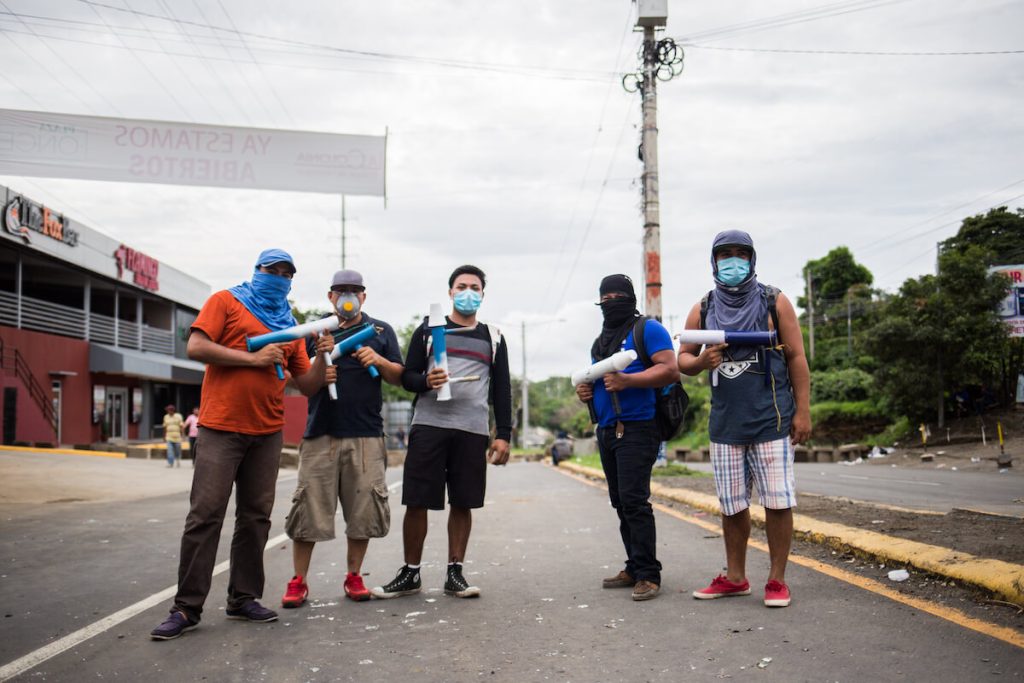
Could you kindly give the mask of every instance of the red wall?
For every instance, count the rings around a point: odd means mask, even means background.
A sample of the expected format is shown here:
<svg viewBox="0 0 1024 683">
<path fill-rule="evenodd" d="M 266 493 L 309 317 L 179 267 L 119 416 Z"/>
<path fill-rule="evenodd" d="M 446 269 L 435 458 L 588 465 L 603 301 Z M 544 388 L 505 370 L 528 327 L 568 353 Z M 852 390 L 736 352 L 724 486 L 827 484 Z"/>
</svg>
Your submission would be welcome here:
<svg viewBox="0 0 1024 683">
<path fill-rule="evenodd" d="M 306 423 L 308 410 L 308 401 L 306 397 L 299 395 L 285 395 L 284 400 L 285 410 L 284 443 L 288 445 L 297 445 L 301 442 Z"/>
<path fill-rule="evenodd" d="M 18 386 L 16 440 L 31 442 L 55 442 L 54 432 L 22 381 L 13 374 L 14 348 L 22 355 L 48 398 L 52 398 L 50 371 L 65 371 L 77 373 L 73 376 L 62 376 L 63 394 L 63 409 L 62 442 L 67 443 L 90 443 L 99 435 L 98 427 L 94 430 L 91 420 L 92 380 L 89 371 L 89 344 L 85 341 L 13 328 L 0 326 L 0 334 L 5 346 L 3 386 Z M 12 368 L 6 367 L 9 360 Z"/>
</svg>

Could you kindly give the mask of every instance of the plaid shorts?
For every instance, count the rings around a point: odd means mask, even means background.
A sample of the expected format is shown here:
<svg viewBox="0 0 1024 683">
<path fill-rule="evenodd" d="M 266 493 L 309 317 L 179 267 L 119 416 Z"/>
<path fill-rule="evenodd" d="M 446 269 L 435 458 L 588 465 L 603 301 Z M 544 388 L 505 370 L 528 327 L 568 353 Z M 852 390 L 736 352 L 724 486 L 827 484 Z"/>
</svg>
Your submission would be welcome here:
<svg viewBox="0 0 1024 683">
<path fill-rule="evenodd" d="M 723 515 L 730 516 L 741 512 L 750 506 L 752 485 L 756 482 L 760 503 L 768 509 L 786 509 L 796 506 L 794 475 L 794 457 L 789 436 L 777 440 L 745 445 L 711 443 L 711 458 L 717 492 Z"/>
</svg>

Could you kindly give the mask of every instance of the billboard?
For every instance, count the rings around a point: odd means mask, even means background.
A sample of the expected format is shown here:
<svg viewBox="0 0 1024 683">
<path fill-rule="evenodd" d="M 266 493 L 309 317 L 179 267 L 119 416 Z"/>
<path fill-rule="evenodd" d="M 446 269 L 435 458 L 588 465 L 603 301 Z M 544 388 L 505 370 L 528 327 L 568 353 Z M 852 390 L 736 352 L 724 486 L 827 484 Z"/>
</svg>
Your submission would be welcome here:
<svg viewBox="0 0 1024 683">
<path fill-rule="evenodd" d="M 206 125 L 176 122 L 111 118 L 0 109 L 0 175 L 67 178 L 108 181 L 295 191 L 338 194 L 385 196 L 385 137 Z"/>
<path fill-rule="evenodd" d="M 1010 336 L 1017 337 L 1024 337 L 1024 265 L 1013 265 L 1011 266 L 997 266 L 990 268 L 988 272 L 995 272 L 1005 275 L 1009 281 L 1009 287 L 1007 295 L 1000 303 L 998 307 L 998 315 L 1009 327 Z"/>
</svg>

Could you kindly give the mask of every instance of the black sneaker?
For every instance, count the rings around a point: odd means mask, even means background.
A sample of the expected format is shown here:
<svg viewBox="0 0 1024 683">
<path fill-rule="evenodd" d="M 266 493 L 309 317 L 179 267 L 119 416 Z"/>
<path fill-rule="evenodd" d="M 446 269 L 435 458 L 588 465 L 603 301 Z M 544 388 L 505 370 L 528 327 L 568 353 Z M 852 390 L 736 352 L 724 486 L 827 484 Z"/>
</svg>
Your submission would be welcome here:
<svg viewBox="0 0 1024 683">
<path fill-rule="evenodd" d="M 458 564 L 451 564 L 448 566 L 447 577 L 444 587 L 444 594 L 461 598 L 471 598 L 480 596 L 480 590 L 477 586 L 470 586 L 462 574 L 462 567 Z"/>
<path fill-rule="evenodd" d="M 241 620 L 260 623 L 276 621 L 278 617 L 277 613 L 263 606 L 255 600 L 251 600 L 239 608 L 235 609 L 227 609 L 226 614 L 228 619 Z"/>
<path fill-rule="evenodd" d="M 394 579 L 383 586 L 374 587 L 370 591 L 373 597 L 380 599 L 388 599 L 417 593 L 421 591 L 420 569 L 411 569 L 407 565 L 403 565 Z"/>
<path fill-rule="evenodd" d="M 151 638 L 154 640 L 167 640 L 176 639 L 186 632 L 197 628 L 199 622 L 192 622 L 182 611 L 173 611 L 163 623 L 151 631 Z"/>
</svg>

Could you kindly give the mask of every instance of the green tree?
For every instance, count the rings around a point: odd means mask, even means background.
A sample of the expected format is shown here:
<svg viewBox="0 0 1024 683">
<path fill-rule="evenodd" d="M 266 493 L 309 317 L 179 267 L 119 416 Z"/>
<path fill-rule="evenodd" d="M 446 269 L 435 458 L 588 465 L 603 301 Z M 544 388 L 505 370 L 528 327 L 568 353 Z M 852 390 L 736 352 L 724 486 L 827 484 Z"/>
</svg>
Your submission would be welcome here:
<svg viewBox="0 0 1024 683">
<path fill-rule="evenodd" d="M 942 250 L 964 253 L 971 247 L 977 247 L 983 250 L 986 265 L 1015 265 L 1024 262 L 1024 209 L 1019 208 L 1012 212 L 1005 207 L 1000 207 L 983 214 L 979 214 L 965 219 L 956 235 L 942 242 Z"/>
<path fill-rule="evenodd" d="M 938 276 L 929 275 L 905 281 L 898 294 L 888 300 L 880 313 L 880 318 L 867 335 L 869 352 L 878 360 L 876 380 L 888 404 L 896 411 L 913 419 L 923 419 L 935 413 L 937 406 L 940 424 L 943 417 L 943 395 L 963 385 L 982 382 L 994 372 L 998 372 L 1008 332 L 996 315 L 996 305 L 1005 294 L 1005 284 L 998 275 L 987 273 L 986 249 L 978 246 L 965 246 L 959 249 L 940 252 Z"/>
</svg>

